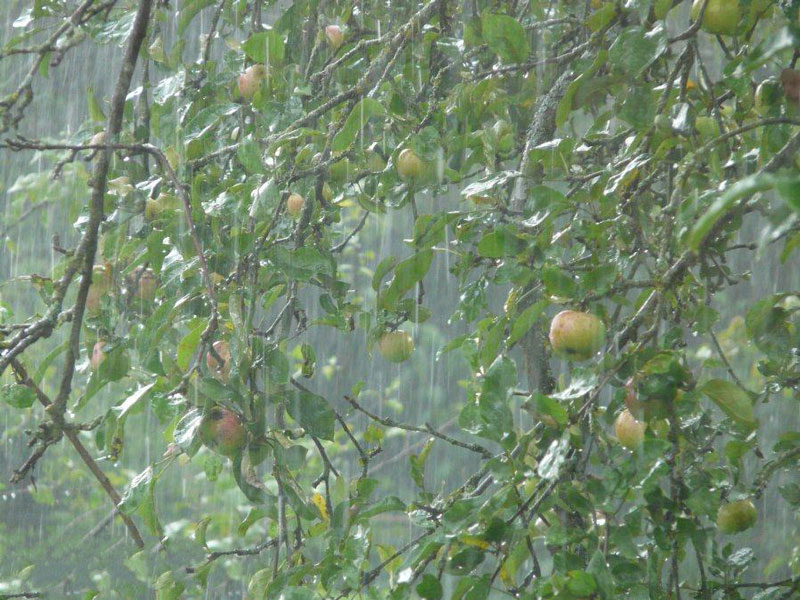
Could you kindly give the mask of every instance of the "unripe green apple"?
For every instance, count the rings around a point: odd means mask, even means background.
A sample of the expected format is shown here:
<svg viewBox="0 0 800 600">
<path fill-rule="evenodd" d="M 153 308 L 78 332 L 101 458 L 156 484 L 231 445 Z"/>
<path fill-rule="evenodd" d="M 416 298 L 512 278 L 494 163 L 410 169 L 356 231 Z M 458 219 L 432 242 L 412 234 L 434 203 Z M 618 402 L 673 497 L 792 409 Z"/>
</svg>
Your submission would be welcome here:
<svg viewBox="0 0 800 600">
<path fill-rule="evenodd" d="M 210 352 L 206 354 L 206 363 L 212 375 L 217 379 L 224 382 L 228 380 L 231 368 L 231 356 L 230 347 L 227 341 L 223 340 L 219 340 L 213 343 L 214 352 L 222 359 L 222 363 Z"/>
<path fill-rule="evenodd" d="M 414 343 L 409 333 L 400 330 L 388 332 L 383 333 L 378 342 L 380 354 L 388 361 L 398 363 L 405 361 L 410 355 L 414 349 Z"/>
<path fill-rule="evenodd" d="M 549 334 L 549 339 L 554 352 L 570 360 L 577 361 L 584 361 L 589 359 L 603 347 L 605 340 L 605 327 L 600 318 L 590 313 L 566 310 L 557 314 L 552 321 Z"/>
<path fill-rule="evenodd" d="M 342 44 L 344 35 L 341 29 L 338 25 L 328 25 L 325 29 L 325 35 L 327 39 L 330 46 L 335 50 L 339 48 Z"/>
<path fill-rule="evenodd" d="M 226 408 L 217 406 L 213 408 L 202 418 L 199 430 L 199 436 L 202 443 L 219 454 L 229 457 L 234 457 L 247 443 L 247 431 L 240 417 L 234 412 Z"/>
<path fill-rule="evenodd" d="M 406 148 L 398 154 L 396 167 L 397 171 L 401 178 L 405 180 L 417 179 L 423 172 L 423 164 L 420 158 L 410 149 Z"/>
<path fill-rule="evenodd" d="M 716 523 L 721 532 L 727 534 L 737 533 L 748 529 L 755 525 L 758 517 L 756 508 L 750 499 L 743 499 L 731 502 L 720 507 L 718 511 Z"/>
<path fill-rule="evenodd" d="M 136 287 L 133 295 L 137 299 L 146 302 L 152 302 L 155 298 L 158 284 L 156 276 L 152 269 L 139 267 L 132 273 L 132 282 Z"/>
<path fill-rule="evenodd" d="M 292 218 L 296 219 L 300 217 L 303 211 L 304 206 L 305 202 L 304 198 L 300 195 L 296 193 L 291 193 L 287 200 L 287 212 Z"/>
<path fill-rule="evenodd" d="M 708 0 L 701 27 L 706 31 L 713 34 L 728 35 L 734 34 L 741 19 L 741 11 L 738 0 Z M 703 0 L 694 0 L 691 13 L 692 20 L 696 21 L 699 15 L 700 10 L 703 4 Z"/>
<path fill-rule="evenodd" d="M 754 107 L 757 113 L 762 116 L 774 115 L 780 112 L 780 106 L 783 90 L 781 82 L 777 78 L 771 77 L 760 83 L 756 89 Z"/>
<path fill-rule="evenodd" d="M 97 371 L 102 363 L 105 359 L 106 355 L 103 349 L 106 345 L 106 341 L 100 340 L 94 343 L 90 360 L 90 366 L 92 371 Z"/>
<path fill-rule="evenodd" d="M 629 410 L 625 409 L 617 417 L 614 424 L 615 434 L 621 445 L 631 450 L 633 450 L 641 446 L 643 442 L 646 424 L 637 420 Z"/>
<path fill-rule="evenodd" d="M 698 133 L 703 140 L 708 140 L 719 135 L 720 133 L 719 125 L 715 118 L 710 116 L 698 116 L 695 120 L 695 127 Z"/>
<path fill-rule="evenodd" d="M 267 70 L 265 66 L 261 64 L 250 65 L 239 77 L 238 82 L 239 93 L 242 97 L 247 100 L 251 99 L 260 88 L 267 75 Z"/>
</svg>

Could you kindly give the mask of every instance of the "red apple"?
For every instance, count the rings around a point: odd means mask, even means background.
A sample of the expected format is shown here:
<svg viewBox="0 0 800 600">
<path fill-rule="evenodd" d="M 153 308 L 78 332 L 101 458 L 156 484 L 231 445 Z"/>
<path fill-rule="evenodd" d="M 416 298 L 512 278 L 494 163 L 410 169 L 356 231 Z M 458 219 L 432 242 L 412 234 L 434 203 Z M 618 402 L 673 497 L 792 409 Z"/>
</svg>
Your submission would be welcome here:
<svg viewBox="0 0 800 600">
<path fill-rule="evenodd" d="M 325 29 L 325 35 L 327 39 L 330 46 L 335 50 L 339 48 L 342 45 L 344 36 L 341 28 L 337 25 L 328 25 Z"/>
<path fill-rule="evenodd" d="M 202 418 L 199 429 L 199 436 L 202 443 L 211 449 L 224 456 L 231 457 L 236 455 L 247 443 L 247 431 L 239 415 L 225 407 L 215 406 Z"/>
<path fill-rule="evenodd" d="M 230 347 L 227 341 L 223 340 L 219 340 L 213 343 L 214 352 L 223 360 L 222 364 L 210 351 L 206 355 L 206 363 L 212 375 L 217 379 L 224 382 L 228 380 L 231 368 L 231 356 Z"/>
<path fill-rule="evenodd" d="M 251 99 L 260 88 L 267 75 L 267 70 L 265 66 L 261 64 L 256 64 L 249 67 L 239 76 L 238 85 L 240 95 L 247 100 Z"/>
<path fill-rule="evenodd" d="M 97 371 L 102 363 L 105 359 L 106 355 L 103 349 L 106 345 L 106 341 L 100 340 L 94 344 L 92 352 L 90 359 L 90 366 L 92 371 Z"/>
</svg>

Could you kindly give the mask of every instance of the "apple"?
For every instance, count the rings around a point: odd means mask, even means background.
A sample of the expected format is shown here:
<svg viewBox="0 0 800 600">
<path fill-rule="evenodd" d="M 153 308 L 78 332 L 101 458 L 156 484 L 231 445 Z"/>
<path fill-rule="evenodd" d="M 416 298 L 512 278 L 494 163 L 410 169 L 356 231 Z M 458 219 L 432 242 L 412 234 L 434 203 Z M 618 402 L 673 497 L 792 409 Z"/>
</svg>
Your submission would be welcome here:
<svg viewBox="0 0 800 600">
<path fill-rule="evenodd" d="M 549 339 L 554 352 L 570 360 L 579 361 L 584 361 L 589 359 L 603 347 L 605 340 L 605 327 L 600 318 L 590 313 L 569 310 L 565 310 L 557 314 L 552 320 L 549 335 Z"/>
<path fill-rule="evenodd" d="M 238 86 L 240 94 L 243 98 L 248 100 L 252 98 L 259 89 L 266 78 L 267 74 L 267 70 L 265 66 L 261 64 L 256 64 L 247 68 L 239 77 L 238 82 Z"/>
<path fill-rule="evenodd" d="M 782 83 L 773 77 L 770 77 L 759 84 L 756 90 L 754 106 L 756 112 L 761 116 L 774 115 L 780 113 L 780 108 L 781 98 L 783 94 Z"/>
<path fill-rule="evenodd" d="M 629 410 L 625 409 L 617 417 L 614 424 L 615 434 L 621 445 L 631 450 L 634 450 L 642 445 L 646 428 L 646 424 L 637 420 Z"/>
<path fill-rule="evenodd" d="M 713 34 L 726 35 L 734 35 L 742 15 L 738 0 L 708 0 L 701 27 L 706 31 Z M 694 0 L 691 13 L 692 20 L 696 22 L 704 0 Z"/>
<path fill-rule="evenodd" d="M 158 284 L 156 276 L 152 269 L 148 268 L 138 267 L 133 273 L 131 277 L 132 284 L 137 286 L 133 295 L 137 299 L 146 302 L 152 302 L 155 298 Z"/>
<path fill-rule="evenodd" d="M 337 25 L 328 25 L 325 29 L 325 35 L 327 39 L 330 46 L 335 50 L 339 48 L 342 45 L 344 36 L 341 28 Z"/>
<path fill-rule="evenodd" d="M 92 282 L 89 287 L 85 305 L 86 310 L 93 314 L 99 312 L 102 298 L 111 292 L 112 284 L 112 280 L 110 268 L 106 265 L 95 265 L 93 268 Z"/>
<path fill-rule="evenodd" d="M 161 192 L 156 198 L 148 198 L 145 204 L 145 216 L 147 220 L 152 221 L 158 218 L 167 211 L 177 211 L 181 206 L 180 201 L 173 195 Z"/>
<path fill-rule="evenodd" d="M 410 355 L 414 349 L 414 343 L 409 333 L 401 330 L 386 332 L 382 334 L 378 342 L 380 354 L 388 361 L 398 363 L 405 361 Z"/>
<path fill-rule="evenodd" d="M 788 100 L 795 103 L 800 103 L 800 72 L 787 68 L 782 71 L 780 79 L 784 90 L 784 93 Z"/>
<path fill-rule="evenodd" d="M 90 366 L 92 371 L 97 371 L 102 363 L 105 359 L 106 355 L 104 351 L 104 347 L 106 346 L 106 341 L 100 340 L 94 343 L 90 360 Z"/>
<path fill-rule="evenodd" d="M 406 148 L 398 154 L 396 168 L 398 173 L 402 179 L 407 180 L 416 179 L 422 174 L 423 168 L 423 163 L 419 157 L 410 149 Z"/>
<path fill-rule="evenodd" d="M 704 140 L 709 140 L 720 135 L 720 129 L 717 120 L 711 116 L 698 116 L 695 120 L 695 128 L 700 136 Z"/>
<path fill-rule="evenodd" d="M 304 197 L 296 193 L 292 193 L 287 200 L 287 211 L 290 216 L 295 219 L 299 218 L 302 214 L 305 202 Z"/>
<path fill-rule="evenodd" d="M 722 533 L 728 534 L 737 533 L 751 528 L 757 521 L 758 516 L 756 508 L 750 499 L 744 499 L 731 502 L 720 507 L 717 514 L 717 526 Z"/>
<path fill-rule="evenodd" d="M 199 426 L 199 436 L 202 443 L 219 454 L 229 457 L 235 456 L 247 444 L 247 431 L 239 415 L 233 411 L 217 405 L 204 415 Z"/>
<path fill-rule="evenodd" d="M 103 131 L 98 132 L 93 135 L 89 141 L 89 145 L 105 145 L 107 138 L 107 134 L 105 130 L 101 130 Z"/>
<path fill-rule="evenodd" d="M 231 356 L 230 347 L 227 341 L 223 340 L 219 340 L 213 343 L 214 352 L 222 359 L 222 363 L 210 352 L 206 354 L 206 363 L 208 368 L 214 377 L 223 382 L 228 380 L 231 368 Z"/>
</svg>

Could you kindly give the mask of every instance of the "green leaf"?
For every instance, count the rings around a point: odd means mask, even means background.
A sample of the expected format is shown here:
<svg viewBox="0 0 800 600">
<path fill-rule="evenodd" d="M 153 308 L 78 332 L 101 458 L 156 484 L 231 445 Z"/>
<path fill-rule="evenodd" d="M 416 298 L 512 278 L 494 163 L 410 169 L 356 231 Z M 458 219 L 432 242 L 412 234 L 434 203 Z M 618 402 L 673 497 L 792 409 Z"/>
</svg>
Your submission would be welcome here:
<svg viewBox="0 0 800 600">
<path fill-rule="evenodd" d="M 690 249 L 697 252 L 710 231 L 716 224 L 721 219 L 728 213 L 736 202 L 752 195 L 772 188 L 775 181 L 773 176 L 769 174 L 755 174 L 735 183 L 723 192 L 719 197 L 699 219 L 690 232 L 687 242 Z"/>
<path fill-rule="evenodd" d="M 365 125 L 371 117 L 381 116 L 385 116 L 385 110 L 382 104 L 373 98 L 363 98 L 354 106 L 341 130 L 335 136 L 331 145 L 332 152 L 340 152 L 346 149 L 352 144 L 359 132 L 363 131 Z"/>
<path fill-rule="evenodd" d="M 540 318 L 549 304 L 546 300 L 541 300 L 524 309 L 513 322 L 512 328 L 507 343 L 509 347 L 521 339 Z"/>
<path fill-rule="evenodd" d="M 753 404 L 749 394 L 733 383 L 724 380 L 712 379 L 705 383 L 700 390 L 720 407 L 725 414 L 735 421 L 752 429 L 758 427 L 758 422 L 753 413 Z"/>
<path fill-rule="evenodd" d="M 154 387 L 155 382 L 148 383 L 149 384 L 139 387 L 136 392 L 127 397 L 121 404 L 111 408 L 116 412 L 118 420 L 126 417 L 131 410 L 144 398 L 145 398 L 150 391 Z"/>
<path fill-rule="evenodd" d="M 177 365 L 182 372 L 188 369 L 192 357 L 201 339 L 202 333 L 207 325 L 206 321 L 202 319 L 196 319 L 193 326 L 188 333 L 182 338 L 178 344 L 177 353 Z"/>
<path fill-rule="evenodd" d="M 236 153 L 239 161 L 248 173 L 255 174 L 259 174 L 264 173 L 264 169 L 261 157 L 262 152 L 260 146 L 253 141 L 248 139 L 243 141 L 238 147 Z"/>
<path fill-rule="evenodd" d="M 506 256 L 515 256 L 524 250 L 526 246 L 525 242 L 516 235 L 515 227 L 506 226 L 494 230 L 484 235 L 477 246 L 478 255 L 489 258 L 502 258 Z"/>
<path fill-rule="evenodd" d="M 598 54 L 591 66 L 568 86 L 564 96 L 559 103 L 557 108 L 555 120 L 557 128 L 562 126 L 566 121 L 573 109 L 573 99 L 584 83 L 588 81 L 594 74 L 597 70 L 605 64 L 608 58 L 608 50 L 602 49 Z M 607 5 L 603 8 L 609 8 L 612 15 L 616 12 L 613 5 Z M 592 16 L 595 16 L 604 9 L 599 10 Z"/>
<path fill-rule="evenodd" d="M 617 35 L 614 42 L 609 49 L 609 61 L 613 67 L 627 75 L 636 76 L 651 62 L 656 58 L 660 48 L 660 43 L 656 36 L 640 27 L 636 26 L 625 29 Z"/>
<path fill-rule="evenodd" d="M 302 426 L 310 435 L 327 440 L 333 441 L 335 416 L 327 400 L 321 396 L 302 390 L 293 390 L 287 395 L 286 402 L 287 410 L 294 420 Z"/>
<path fill-rule="evenodd" d="M 249 59 L 256 63 L 263 64 L 268 67 L 273 64 L 278 64 L 283 61 L 285 54 L 285 46 L 282 37 L 274 30 L 270 30 L 272 29 L 251 35 L 242 47 Z"/>
<path fill-rule="evenodd" d="M 438 600 L 442 597 L 443 591 L 442 586 L 438 579 L 432 574 L 427 573 L 423 575 L 420 583 L 415 588 L 418 595 L 425 600 Z"/>
<path fill-rule="evenodd" d="M 412 479 L 421 490 L 425 490 L 424 480 L 425 468 L 425 464 L 433 444 L 434 440 L 432 438 L 426 442 L 421 452 L 417 455 L 412 454 L 410 458 L 410 471 Z"/>
<path fill-rule="evenodd" d="M 381 305 L 385 308 L 391 310 L 399 299 L 408 291 L 424 278 L 428 271 L 433 258 L 433 249 L 426 249 L 398 263 L 394 271 L 394 277 L 390 282 L 388 288 L 381 296 Z"/>
<path fill-rule="evenodd" d="M 36 399 L 36 395 L 30 388 L 17 384 L 4 384 L 0 390 L 0 397 L 4 402 L 17 409 L 26 409 L 32 406 Z"/>
<path fill-rule="evenodd" d="M 518 20 L 506 15 L 488 13 L 483 15 L 481 22 L 483 38 L 489 47 L 501 57 L 504 62 L 511 62 L 522 63 L 527 59 L 530 53 L 530 47 L 524 27 Z"/>
</svg>

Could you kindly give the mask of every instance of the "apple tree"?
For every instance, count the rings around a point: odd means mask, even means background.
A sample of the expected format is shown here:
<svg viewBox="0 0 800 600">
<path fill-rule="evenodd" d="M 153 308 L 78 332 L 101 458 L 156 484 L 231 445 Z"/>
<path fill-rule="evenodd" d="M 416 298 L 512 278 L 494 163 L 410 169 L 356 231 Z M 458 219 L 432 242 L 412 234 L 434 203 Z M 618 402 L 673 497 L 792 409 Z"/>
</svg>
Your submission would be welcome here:
<svg viewBox="0 0 800 600">
<path fill-rule="evenodd" d="M 0 50 L 0 142 L 8 168 L 0 261 L 0 352 L 4 453 L 0 535 L 0 597 L 374 599 L 784 599 L 800 596 L 800 279 L 797 272 L 800 229 L 800 3 L 796 0 L 430 0 L 402 2 L 332 0 L 39 0 L 13 3 Z"/>
</svg>

